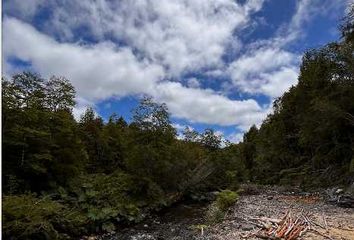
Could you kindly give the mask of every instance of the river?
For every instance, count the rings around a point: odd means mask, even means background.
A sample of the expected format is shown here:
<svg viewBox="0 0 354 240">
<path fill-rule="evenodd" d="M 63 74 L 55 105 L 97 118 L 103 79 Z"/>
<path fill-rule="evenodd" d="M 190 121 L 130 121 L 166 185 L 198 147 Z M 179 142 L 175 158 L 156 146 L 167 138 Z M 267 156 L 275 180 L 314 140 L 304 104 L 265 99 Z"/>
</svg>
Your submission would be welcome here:
<svg viewBox="0 0 354 240">
<path fill-rule="evenodd" d="M 201 231 L 200 226 L 206 223 L 204 219 L 208 203 L 202 202 L 184 201 L 162 210 L 156 214 L 154 214 L 140 223 L 129 227 L 123 227 L 115 233 L 111 235 L 102 237 L 102 240 L 159 240 L 166 239 L 164 240 L 175 239 L 192 239 L 196 236 L 200 235 Z"/>
</svg>

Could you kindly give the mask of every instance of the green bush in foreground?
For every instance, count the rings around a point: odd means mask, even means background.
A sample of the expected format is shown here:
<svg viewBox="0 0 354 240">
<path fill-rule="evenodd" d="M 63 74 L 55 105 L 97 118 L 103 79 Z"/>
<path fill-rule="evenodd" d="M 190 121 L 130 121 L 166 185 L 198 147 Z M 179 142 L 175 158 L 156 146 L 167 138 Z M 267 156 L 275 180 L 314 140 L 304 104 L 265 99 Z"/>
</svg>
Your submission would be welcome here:
<svg viewBox="0 0 354 240">
<path fill-rule="evenodd" d="M 38 196 L 34 194 L 9 195 L 3 197 L 3 235 L 5 239 L 70 239 L 94 232 L 110 232 L 115 230 L 115 225 L 120 222 L 138 222 L 144 217 L 149 210 L 156 209 L 164 205 L 164 195 L 161 189 L 151 181 L 147 179 L 138 179 L 134 176 L 117 171 L 111 174 L 90 174 L 78 177 L 72 184 L 73 185 L 69 191 L 59 187 L 58 192 L 54 192 L 49 196 Z"/>
<path fill-rule="evenodd" d="M 223 190 L 217 195 L 216 202 L 217 207 L 224 211 L 228 210 L 228 208 L 232 206 L 238 199 L 239 195 L 235 192 L 230 190 Z"/>
<path fill-rule="evenodd" d="M 236 192 L 229 190 L 223 190 L 218 194 L 216 199 L 209 207 L 207 213 L 207 219 L 210 223 L 214 223 L 219 222 L 223 219 L 228 210 L 233 204 L 237 202 L 239 196 L 238 196 L 237 192 Z"/>
<path fill-rule="evenodd" d="M 60 220 L 58 215 L 64 208 L 62 205 L 47 198 L 39 198 L 32 194 L 22 194 L 24 195 L 10 196 L 3 196 L 3 235 L 5 239 L 11 237 L 16 237 L 19 239 L 58 239 L 59 235 L 54 225 Z"/>
</svg>

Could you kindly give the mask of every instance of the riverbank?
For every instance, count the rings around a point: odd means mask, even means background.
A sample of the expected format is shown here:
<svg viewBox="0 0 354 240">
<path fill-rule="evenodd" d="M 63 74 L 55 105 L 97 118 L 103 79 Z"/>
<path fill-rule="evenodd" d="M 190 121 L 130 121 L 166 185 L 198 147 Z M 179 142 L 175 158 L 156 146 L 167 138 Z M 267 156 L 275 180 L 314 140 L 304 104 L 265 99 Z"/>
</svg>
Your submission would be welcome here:
<svg viewBox="0 0 354 240">
<path fill-rule="evenodd" d="M 103 236 L 88 238 L 91 240 L 95 239 L 106 240 L 143 240 L 147 239 L 154 240 L 185 240 L 190 239 L 211 240 L 260 239 L 253 235 L 260 229 L 255 221 L 250 219 L 265 218 L 280 219 L 289 210 L 294 213 L 304 212 L 315 223 L 319 225 L 317 233 L 313 231 L 308 231 L 303 235 L 302 239 L 337 239 L 347 240 L 354 239 L 354 208 L 343 208 L 327 203 L 324 198 L 321 192 L 302 192 L 295 189 L 288 189 L 276 187 L 271 187 L 260 189 L 247 189 L 240 197 L 239 201 L 233 206 L 228 211 L 222 222 L 208 226 L 205 217 L 208 203 L 185 202 L 176 205 L 164 210 L 157 215 L 153 216 L 134 226 L 121 229 L 115 233 Z"/>
</svg>

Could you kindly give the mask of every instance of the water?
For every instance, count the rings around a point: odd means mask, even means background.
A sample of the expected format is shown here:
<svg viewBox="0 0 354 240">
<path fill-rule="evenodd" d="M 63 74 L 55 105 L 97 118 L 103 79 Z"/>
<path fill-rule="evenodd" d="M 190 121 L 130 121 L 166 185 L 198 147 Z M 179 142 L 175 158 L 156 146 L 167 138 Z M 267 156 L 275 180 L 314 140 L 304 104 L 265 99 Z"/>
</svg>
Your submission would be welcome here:
<svg viewBox="0 0 354 240">
<path fill-rule="evenodd" d="M 157 214 L 150 217 L 137 225 L 123 228 L 117 231 L 117 233 L 111 236 L 105 237 L 102 240 L 136 240 L 149 239 L 153 240 L 172 239 L 194 239 L 195 237 L 200 235 L 200 225 L 205 224 L 205 220 L 204 217 L 208 203 L 192 202 L 182 202 L 174 205 L 161 211 Z"/>
</svg>

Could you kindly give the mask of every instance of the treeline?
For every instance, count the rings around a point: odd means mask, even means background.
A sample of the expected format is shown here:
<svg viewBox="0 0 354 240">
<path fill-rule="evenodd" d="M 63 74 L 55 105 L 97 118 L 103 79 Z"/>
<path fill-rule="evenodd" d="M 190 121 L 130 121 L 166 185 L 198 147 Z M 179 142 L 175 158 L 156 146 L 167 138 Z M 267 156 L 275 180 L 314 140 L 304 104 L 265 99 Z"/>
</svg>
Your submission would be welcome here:
<svg viewBox="0 0 354 240">
<path fill-rule="evenodd" d="M 261 183 L 278 184 L 293 184 L 305 186 L 326 186 L 336 184 L 347 184 L 354 181 L 354 54 L 354 12 L 352 7 L 351 11 L 344 20 L 341 27 L 342 37 L 340 41 L 331 43 L 321 48 L 308 51 L 303 57 L 298 80 L 298 84 L 294 86 L 281 97 L 274 102 L 274 113 L 269 115 L 258 130 L 254 125 L 244 136 L 244 141 L 239 145 L 241 156 L 246 164 L 250 180 Z"/>
<path fill-rule="evenodd" d="M 3 231 L 5 238 L 14 237 L 23 239 L 58 238 L 78 236 L 92 232 L 113 230 L 117 223 L 138 221 L 151 211 L 167 206 L 191 192 L 200 192 L 228 188 L 236 188 L 240 177 L 238 160 L 231 150 L 221 149 L 222 141 L 210 128 L 201 134 L 187 128 L 184 132 L 184 140 L 178 140 L 176 130 L 172 127 L 166 105 L 153 102 L 152 98 L 144 97 L 133 113 L 133 120 L 128 124 L 123 118 L 113 114 L 106 123 L 89 108 L 77 122 L 71 113 L 74 106 L 75 90 L 67 79 L 55 76 L 46 81 L 36 74 L 26 72 L 12 76 L 11 80 L 2 79 L 3 180 Z"/>
</svg>

